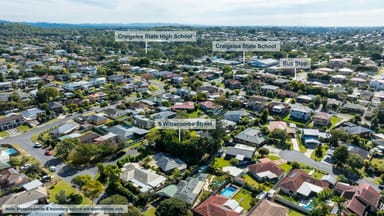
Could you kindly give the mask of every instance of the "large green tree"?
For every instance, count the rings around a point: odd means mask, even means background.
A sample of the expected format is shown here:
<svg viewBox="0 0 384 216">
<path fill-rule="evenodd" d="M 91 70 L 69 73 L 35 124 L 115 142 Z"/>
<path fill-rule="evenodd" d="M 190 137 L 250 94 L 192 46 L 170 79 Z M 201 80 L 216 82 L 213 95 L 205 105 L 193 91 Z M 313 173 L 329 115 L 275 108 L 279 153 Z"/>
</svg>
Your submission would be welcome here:
<svg viewBox="0 0 384 216">
<path fill-rule="evenodd" d="M 156 216 L 184 216 L 191 215 L 191 213 L 188 209 L 186 204 L 182 201 L 178 199 L 174 198 L 170 198 L 160 202 L 159 207 L 158 207 L 156 212 Z"/>
</svg>

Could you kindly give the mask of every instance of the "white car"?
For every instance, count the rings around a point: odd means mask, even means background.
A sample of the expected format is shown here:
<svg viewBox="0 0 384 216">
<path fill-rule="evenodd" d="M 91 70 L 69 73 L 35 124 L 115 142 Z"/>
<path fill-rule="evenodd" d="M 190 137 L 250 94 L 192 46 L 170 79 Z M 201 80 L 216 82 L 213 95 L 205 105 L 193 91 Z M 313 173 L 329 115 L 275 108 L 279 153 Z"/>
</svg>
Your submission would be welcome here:
<svg viewBox="0 0 384 216">
<path fill-rule="evenodd" d="M 56 167 L 55 166 L 51 166 L 47 169 L 49 169 L 49 171 L 54 172 L 56 171 Z"/>
</svg>

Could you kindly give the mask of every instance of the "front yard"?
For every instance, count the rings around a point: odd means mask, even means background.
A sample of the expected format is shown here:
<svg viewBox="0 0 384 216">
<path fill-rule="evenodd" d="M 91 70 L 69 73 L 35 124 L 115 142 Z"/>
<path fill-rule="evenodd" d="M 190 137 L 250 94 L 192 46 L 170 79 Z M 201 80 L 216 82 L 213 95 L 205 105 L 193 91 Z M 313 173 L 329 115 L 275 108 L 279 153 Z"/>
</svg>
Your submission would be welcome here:
<svg viewBox="0 0 384 216">
<path fill-rule="evenodd" d="M 229 161 L 222 158 L 215 158 L 214 165 L 213 164 L 214 168 L 218 168 L 220 169 L 227 166 L 231 166 L 230 162 Z"/>
<path fill-rule="evenodd" d="M 57 202 L 56 198 L 56 194 L 59 194 L 61 190 L 62 191 L 65 191 L 66 195 L 68 196 L 73 193 L 76 194 L 81 194 L 82 196 L 83 197 L 82 202 L 83 205 L 92 204 L 92 201 L 86 197 L 82 195 L 78 190 L 74 188 L 69 184 L 63 180 L 59 180 L 57 183 L 50 187 L 48 189 L 49 198 L 50 202 Z"/>
</svg>

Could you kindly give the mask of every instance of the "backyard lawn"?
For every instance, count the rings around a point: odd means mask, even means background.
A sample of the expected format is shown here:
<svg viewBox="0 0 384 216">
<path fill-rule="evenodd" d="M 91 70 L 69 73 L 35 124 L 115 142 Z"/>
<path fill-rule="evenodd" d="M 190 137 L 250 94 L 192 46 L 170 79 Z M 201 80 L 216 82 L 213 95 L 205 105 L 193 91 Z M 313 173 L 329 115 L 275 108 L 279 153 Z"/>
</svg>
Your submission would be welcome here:
<svg viewBox="0 0 384 216">
<path fill-rule="evenodd" d="M 289 210 L 288 216 L 304 216 L 304 214 L 298 212 L 290 209 Z"/>
<path fill-rule="evenodd" d="M 69 184 L 63 180 L 60 180 L 56 185 L 49 187 L 48 191 L 49 197 L 50 202 L 55 202 L 57 201 L 55 195 L 59 193 L 61 190 L 65 191 L 67 196 L 71 194 L 71 193 L 80 194 L 81 194 L 79 191 L 74 188 Z M 86 197 L 82 195 L 83 197 L 82 203 L 80 204 L 92 204 L 92 201 Z"/>
<path fill-rule="evenodd" d="M 155 208 L 151 206 L 152 207 L 150 207 L 145 211 L 143 215 L 146 216 L 155 216 L 156 208 Z"/>
<path fill-rule="evenodd" d="M 248 184 L 256 188 L 263 187 L 264 187 L 263 191 L 269 191 L 271 189 L 268 185 L 261 183 L 260 183 L 249 175 L 247 174 L 243 176 L 244 181 Z"/>
<path fill-rule="evenodd" d="M 336 116 L 332 116 L 331 119 L 331 125 L 330 129 L 334 128 L 336 124 L 342 120 L 342 119 Z"/>
<path fill-rule="evenodd" d="M 239 203 L 241 207 L 248 211 L 248 210 L 252 208 L 252 203 L 251 205 L 252 200 L 252 196 L 251 192 L 248 191 L 244 189 L 242 189 L 232 198 L 235 200 Z"/>
<path fill-rule="evenodd" d="M 228 166 L 231 166 L 230 162 L 222 158 L 215 158 L 214 164 L 214 168 L 220 168 Z"/>
</svg>

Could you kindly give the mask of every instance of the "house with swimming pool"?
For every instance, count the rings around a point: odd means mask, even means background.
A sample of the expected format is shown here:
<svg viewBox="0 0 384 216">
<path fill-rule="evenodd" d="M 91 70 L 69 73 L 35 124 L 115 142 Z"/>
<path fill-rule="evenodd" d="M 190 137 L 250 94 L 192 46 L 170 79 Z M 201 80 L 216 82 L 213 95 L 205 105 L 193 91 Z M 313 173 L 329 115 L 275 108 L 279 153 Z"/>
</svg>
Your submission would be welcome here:
<svg viewBox="0 0 384 216">
<path fill-rule="evenodd" d="M 326 188 L 328 188 L 328 183 L 324 181 L 319 180 L 299 169 L 295 169 L 291 171 L 290 171 L 286 177 L 281 181 L 279 185 L 280 191 L 286 194 L 291 195 L 297 197 L 305 198 L 309 198 L 315 196 Z"/>
</svg>

